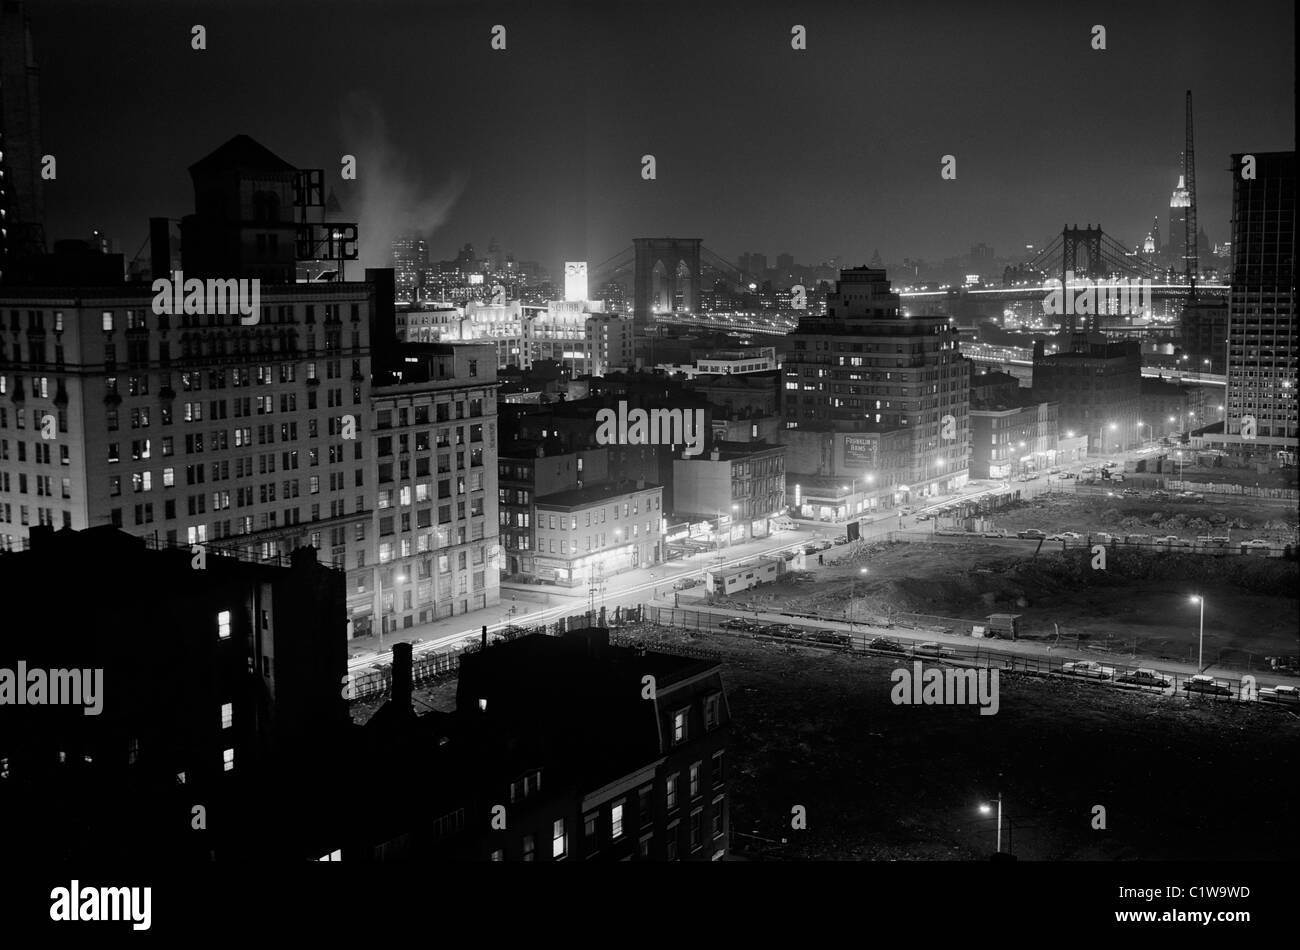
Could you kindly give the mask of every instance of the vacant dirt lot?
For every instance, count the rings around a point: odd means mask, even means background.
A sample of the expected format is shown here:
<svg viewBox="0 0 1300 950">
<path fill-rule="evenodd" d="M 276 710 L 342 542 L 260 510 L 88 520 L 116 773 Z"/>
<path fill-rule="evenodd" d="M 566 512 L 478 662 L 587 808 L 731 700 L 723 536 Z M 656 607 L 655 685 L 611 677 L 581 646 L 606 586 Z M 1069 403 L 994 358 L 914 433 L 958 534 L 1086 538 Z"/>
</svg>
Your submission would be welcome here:
<svg viewBox="0 0 1300 950">
<path fill-rule="evenodd" d="M 1092 570 L 1087 551 L 1055 552 L 1047 542 L 1039 554 L 1029 545 L 1013 548 L 975 540 L 952 543 L 870 543 L 851 552 L 846 546 L 825 552 L 841 563 L 814 568 L 807 581 L 785 580 L 714 602 L 872 621 L 886 620 L 901 611 L 979 622 L 995 611 L 1021 614 L 1022 636 L 1156 659 L 1195 660 L 1199 628 L 1199 607 L 1189 599 L 1195 593 L 1206 597 L 1205 660 L 1247 670 L 1267 668 L 1265 657 L 1300 653 L 1300 621 L 1297 617 L 1300 565 L 1283 559 L 1247 556 L 1209 557 L 1194 554 L 1117 550 L 1108 553 L 1107 570 Z M 1014 526 L 1014 518 L 1034 527 L 1047 523 L 1040 510 L 999 515 L 999 525 Z"/>
<path fill-rule="evenodd" d="M 1295 506 L 1232 501 L 1205 503 L 1122 495 L 1125 484 L 1111 489 L 1114 495 L 1108 496 L 1104 490 L 1094 494 L 1055 493 L 1039 496 L 1016 507 L 997 512 L 993 519 L 994 526 L 1014 532 L 1026 528 L 1038 528 L 1050 534 L 1060 531 L 1123 533 L 1146 533 L 1154 537 L 1172 534 L 1191 538 L 1204 534 L 1229 534 L 1235 542 L 1257 537 L 1290 541 L 1295 535 Z"/>
<path fill-rule="evenodd" d="M 1273 707 L 1169 699 L 1117 691 L 1086 683 L 1007 675 L 999 680 L 1000 711 L 983 717 L 975 706 L 905 706 L 892 704 L 890 672 L 904 661 L 836 654 L 646 627 L 634 633 L 648 644 L 678 642 L 721 652 L 732 719 L 731 751 L 732 830 L 788 843 L 771 848 L 768 856 L 794 860 L 941 860 L 986 858 L 994 846 L 994 826 L 976 806 L 1003 794 L 1005 847 L 1026 860 L 1295 859 L 1300 839 L 1292 779 L 1300 765 L 1300 717 Z M 807 831 L 791 831 L 791 808 L 806 808 Z M 1105 808 L 1105 831 L 1092 828 L 1095 805 Z"/>
</svg>

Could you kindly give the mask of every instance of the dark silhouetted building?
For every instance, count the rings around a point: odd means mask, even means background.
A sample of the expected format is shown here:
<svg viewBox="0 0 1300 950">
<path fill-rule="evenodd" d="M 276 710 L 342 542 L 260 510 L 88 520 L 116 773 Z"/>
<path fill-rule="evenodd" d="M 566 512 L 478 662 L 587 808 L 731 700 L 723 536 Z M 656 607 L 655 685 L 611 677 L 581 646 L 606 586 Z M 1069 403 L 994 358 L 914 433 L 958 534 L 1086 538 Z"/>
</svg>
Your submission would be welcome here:
<svg viewBox="0 0 1300 950">
<path fill-rule="evenodd" d="M 1060 430 L 1077 432 L 1088 437 L 1089 452 L 1108 452 L 1136 443 L 1140 410 L 1141 374 L 1141 344 L 1135 340 L 1110 343 L 1100 342 L 1099 335 L 1078 333 L 1072 337 L 1069 347 L 1046 355 L 1043 340 L 1035 340 L 1033 360 L 1033 396 L 1037 401 L 1058 403 L 1058 425 Z"/>
<path fill-rule="evenodd" d="M 210 553 L 197 565 L 189 548 L 166 548 L 105 526 L 82 531 L 34 529 L 30 551 L 0 555 L 0 571 L 13 595 L 0 636 L 0 669 L 102 670 L 96 715 L 86 715 L 82 705 L 0 705 L 0 813 L 24 817 L 6 833 L 22 854 L 116 857 L 164 855 L 224 857 L 265 834 L 279 803 L 292 807 L 292 782 L 282 776 L 307 773 L 324 761 L 337 772 L 336 748 L 351 727 L 341 685 L 347 666 L 343 575 L 318 564 L 315 551 L 304 547 L 275 564 L 253 563 Z M 204 805 L 207 834 L 192 829 L 193 805 Z M 30 852 L 15 839 L 30 836 Z"/>
</svg>

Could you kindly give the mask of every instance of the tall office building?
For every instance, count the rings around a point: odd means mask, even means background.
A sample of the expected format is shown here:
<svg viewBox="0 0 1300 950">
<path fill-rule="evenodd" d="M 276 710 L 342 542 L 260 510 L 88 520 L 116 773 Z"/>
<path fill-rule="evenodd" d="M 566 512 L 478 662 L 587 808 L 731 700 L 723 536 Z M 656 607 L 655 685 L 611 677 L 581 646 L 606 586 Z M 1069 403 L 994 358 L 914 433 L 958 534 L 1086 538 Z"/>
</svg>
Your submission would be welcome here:
<svg viewBox="0 0 1300 950">
<path fill-rule="evenodd" d="M 42 182 L 40 178 L 41 140 L 39 73 L 25 4 L 19 0 L 6 0 L 0 8 L 0 210 L 3 214 L 3 225 L 0 229 L 0 280 L 12 281 L 22 269 L 22 260 L 44 252 L 44 212 Z"/>
<path fill-rule="evenodd" d="M 1295 463 L 1297 432 L 1297 329 L 1295 270 L 1296 240 L 1296 152 L 1255 153 L 1255 178 L 1242 179 L 1243 154 L 1233 154 L 1232 268 L 1227 337 L 1226 432 L 1221 438 L 1232 452 L 1260 461 Z M 1250 435 L 1250 420 L 1254 420 L 1254 437 Z"/>
<path fill-rule="evenodd" d="M 883 270 L 859 267 L 843 270 L 824 316 L 807 314 L 790 337 L 783 367 L 785 429 L 782 440 L 791 447 L 789 467 L 795 472 L 838 477 L 869 476 L 869 485 L 889 503 L 958 486 L 966 481 L 969 414 L 969 362 L 958 353 L 956 329 L 948 316 L 902 316 L 899 299 Z"/>
</svg>

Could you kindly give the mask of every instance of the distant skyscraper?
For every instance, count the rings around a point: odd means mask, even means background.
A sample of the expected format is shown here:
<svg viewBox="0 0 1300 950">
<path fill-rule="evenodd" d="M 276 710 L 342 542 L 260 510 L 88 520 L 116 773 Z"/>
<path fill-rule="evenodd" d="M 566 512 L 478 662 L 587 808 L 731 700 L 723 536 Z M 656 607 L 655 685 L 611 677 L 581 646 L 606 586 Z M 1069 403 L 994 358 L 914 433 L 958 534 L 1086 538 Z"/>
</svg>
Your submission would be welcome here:
<svg viewBox="0 0 1300 950">
<path fill-rule="evenodd" d="M 1177 186 L 1171 194 L 1169 209 L 1168 255 L 1171 261 L 1182 262 L 1184 251 L 1185 220 L 1191 201 L 1190 194 L 1186 186 L 1184 176 L 1180 175 Z"/>
<path fill-rule="evenodd" d="M 776 261 L 776 265 L 781 277 L 785 277 L 791 274 L 795 267 L 795 260 L 792 254 L 786 253 L 782 253 L 777 256 Z"/>
<path fill-rule="evenodd" d="M 1294 462 L 1297 436 L 1297 328 L 1295 269 L 1296 241 L 1296 152 L 1258 153 L 1253 154 L 1256 170 L 1255 178 L 1247 180 L 1241 176 L 1243 154 L 1234 154 L 1231 165 L 1233 177 L 1232 264 L 1227 340 L 1226 443 L 1234 452 L 1276 462 L 1278 453 L 1286 452 Z M 1253 440 L 1248 429 L 1250 418 L 1256 423 Z"/>
<path fill-rule="evenodd" d="M 41 155 L 39 77 L 25 4 L 19 0 L 5 0 L 0 11 L 0 172 L 0 208 L 4 213 L 4 226 L 0 231 L 0 279 L 5 278 L 13 262 L 30 255 L 44 253 L 44 208 L 40 173 Z"/>
<path fill-rule="evenodd" d="M 456 262 L 458 268 L 462 274 L 472 273 L 478 271 L 478 263 L 475 257 L 475 252 L 472 243 L 468 243 L 462 247 L 457 257 Z"/>
<path fill-rule="evenodd" d="M 426 242 L 417 235 L 405 235 L 395 238 L 392 242 L 393 267 L 395 272 L 395 285 L 398 300 L 415 300 L 421 272 L 428 264 L 428 251 Z"/>
</svg>

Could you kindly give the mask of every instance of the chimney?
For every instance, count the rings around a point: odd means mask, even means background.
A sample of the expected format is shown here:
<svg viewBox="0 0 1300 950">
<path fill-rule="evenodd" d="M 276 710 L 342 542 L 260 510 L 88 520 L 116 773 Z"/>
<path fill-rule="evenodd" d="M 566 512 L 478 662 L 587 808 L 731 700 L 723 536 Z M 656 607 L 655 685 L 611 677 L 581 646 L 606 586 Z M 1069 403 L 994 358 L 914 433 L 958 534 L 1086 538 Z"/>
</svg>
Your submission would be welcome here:
<svg viewBox="0 0 1300 950">
<path fill-rule="evenodd" d="M 393 657 L 391 695 L 391 702 L 405 710 L 412 710 L 412 644 L 408 642 L 397 642 L 393 648 Z"/>
</svg>

